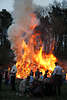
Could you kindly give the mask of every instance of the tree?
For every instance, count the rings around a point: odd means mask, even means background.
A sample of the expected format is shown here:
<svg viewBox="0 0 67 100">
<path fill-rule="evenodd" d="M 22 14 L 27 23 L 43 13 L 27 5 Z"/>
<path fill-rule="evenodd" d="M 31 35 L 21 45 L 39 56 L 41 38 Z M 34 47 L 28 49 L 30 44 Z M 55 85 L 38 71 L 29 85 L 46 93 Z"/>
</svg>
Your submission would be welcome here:
<svg viewBox="0 0 67 100">
<path fill-rule="evenodd" d="M 54 36 L 56 42 L 55 45 L 55 52 L 56 56 L 63 58 L 67 58 L 67 51 L 66 53 L 67 49 L 67 43 L 66 39 L 67 39 L 67 9 L 60 8 L 60 7 L 56 5 L 57 6 L 52 6 L 52 12 L 49 12 L 50 20 L 50 21 L 52 28 L 53 32 L 52 32 Z M 66 38 L 63 37 L 65 36 Z"/>
<path fill-rule="evenodd" d="M 51 51 L 47 48 L 53 47 L 51 45 L 54 39 L 55 42 L 54 49 L 55 47 L 54 52 L 55 56 L 59 57 L 60 58 L 65 58 L 66 60 L 67 56 L 67 51 L 66 53 L 67 49 L 67 9 L 64 9 L 64 7 L 62 7 L 62 3 L 55 2 L 57 1 L 55 0 L 54 0 L 54 4 L 53 5 L 49 5 L 49 7 L 47 7 L 47 11 L 46 8 L 41 7 L 37 9 L 37 13 L 36 11 L 37 16 L 40 20 L 40 25 L 36 27 L 36 30 L 39 30 L 36 32 L 40 32 L 41 34 L 41 38 L 43 42 L 44 40 L 44 45 L 47 53 L 47 51 Z M 46 12 L 44 11 L 46 10 Z"/>
<path fill-rule="evenodd" d="M 9 40 L 6 39 L 4 42 L 4 44 L 0 46 L 0 66 L 3 68 L 8 68 L 9 65 L 11 68 L 11 64 L 12 66 L 15 62 L 14 57 L 15 59 L 14 51 L 9 47 L 11 47 L 10 44 Z"/>
<path fill-rule="evenodd" d="M 12 23 L 12 18 L 11 14 L 7 11 L 5 10 L 7 9 L 2 9 L 2 11 L 0 11 L 0 13 L 1 25 L 3 28 L 4 30 L 4 28 L 8 28 Z"/>
<path fill-rule="evenodd" d="M 43 15 L 45 14 L 41 12 L 42 11 L 44 12 L 44 9 L 39 8 L 42 10 L 40 12 L 35 12 L 37 13 L 36 14 L 40 21 L 40 24 L 35 28 L 35 32 L 33 33 L 40 33 L 40 37 L 43 43 L 45 52 L 48 53 L 50 52 L 52 48 L 51 49 L 52 41 L 53 41 L 52 38 L 52 32 L 51 34 L 52 29 L 49 21 L 49 18 L 46 14 L 46 16 Z M 42 15 L 41 16 L 41 14 L 42 14 Z"/>
<path fill-rule="evenodd" d="M 4 9 L 1 11 L 0 12 L 0 21 L 1 19 L 0 23 L 1 21 L 0 26 L 0 69 L 7 68 L 9 67 L 7 66 L 11 66 L 16 63 L 14 59 L 15 57 L 14 52 L 11 48 L 11 44 L 9 40 L 7 38 L 8 33 L 7 35 L 7 29 L 8 29 L 12 22 L 12 18 L 11 14 Z M 5 32 L 5 30 L 6 30 L 6 31 Z"/>
</svg>

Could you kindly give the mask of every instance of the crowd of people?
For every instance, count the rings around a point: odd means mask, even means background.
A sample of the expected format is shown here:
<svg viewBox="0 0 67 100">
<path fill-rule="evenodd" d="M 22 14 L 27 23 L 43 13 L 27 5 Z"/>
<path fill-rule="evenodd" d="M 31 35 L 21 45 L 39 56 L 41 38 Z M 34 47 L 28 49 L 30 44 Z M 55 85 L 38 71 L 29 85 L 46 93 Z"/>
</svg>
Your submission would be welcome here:
<svg viewBox="0 0 67 100">
<path fill-rule="evenodd" d="M 44 75 L 43 76 L 42 72 L 38 71 L 40 70 L 38 68 L 37 71 L 35 73 L 35 78 L 33 75 L 33 71 L 31 70 L 30 74 L 26 79 L 22 79 L 19 86 L 18 91 L 19 95 L 22 96 L 20 95 L 24 96 L 23 95 L 33 96 L 37 96 L 52 95 L 61 95 L 61 87 L 64 79 L 63 68 L 59 66 L 60 65 L 56 62 L 55 64 L 56 66 L 50 78 L 48 76 L 49 70 L 46 70 Z"/>
<path fill-rule="evenodd" d="M 6 86 L 10 85 L 11 89 L 15 91 L 16 91 L 16 95 L 23 96 L 25 95 L 30 96 L 37 96 L 52 95 L 58 95 L 56 94 L 61 95 L 61 87 L 64 79 L 63 68 L 59 66 L 60 65 L 56 62 L 55 64 L 56 66 L 54 70 L 51 75 L 51 77 L 48 77 L 49 70 L 46 70 L 44 76 L 43 73 L 38 70 L 40 69 L 37 69 L 35 73 L 35 77 L 34 78 L 34 74 L 32 69 L 29 76 L 28 75 L 26 79 L 20 79 L 20 84 L 17 80 L 17 84 L 16 81 L 16 73 L 14 69 L 13 70 L 12 72 L 5 71 L 4 73 L 0 72 L 0 91 L 2 87 L 2 81 L 4 78 L 4 82 Z"/>
</svg>

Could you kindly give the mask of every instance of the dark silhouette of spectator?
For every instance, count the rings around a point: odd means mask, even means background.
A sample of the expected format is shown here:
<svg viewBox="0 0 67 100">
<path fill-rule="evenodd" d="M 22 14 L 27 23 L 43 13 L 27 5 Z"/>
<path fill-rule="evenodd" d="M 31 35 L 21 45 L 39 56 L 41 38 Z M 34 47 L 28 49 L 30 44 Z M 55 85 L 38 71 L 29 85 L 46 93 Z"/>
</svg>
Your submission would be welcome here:
<svg viewBox="0 0 67 100">
<path fill-rule="evenodd" d="M 44 79 L 47 78 L 48 70 L 46 70 L 44 75 Z"/>
<path fill-rule="evenodd" d="M 8 86 L 9 79 L 8 72 L 7 70 L 5 73 L 5 84 Z"/>
<path fill-rule="evenodd" d="M 0 72 L 0 91 L 2 87 L 2 72 Z"/>
<path fill-rule="evenodd" d="M 11 84 L 12 90 L 15 90 L 15 82 L 16 74 L 14 68 L 11 76 Z"/>
<path fill-rule="evenodd" d="M 42 72 L 40 72 L 40 78 L 38 79 L 43 80 L 44 76 L 43 78 Z"/>
<path fill-rule="evenodd" d="M 57 62 L 55 64 L 56 66 L 53 73 L 54 79 L 54 84 L 56 92 L 57 95 L 57 92 L 59 96 L 61 94 L 61 90 L 62 80 L 62 67 L 60 66 L 59 65 Z"/>
<path fill-rule="evenodd" d="M 40 72 L 38 68 L 37 71 L 35 73 L 35 78 L 39 79 L 40 75 Z"/>
<path fill-rule="evenodd" d="M 34 82 L 33 71 L 31 69 L 30 76 L 30 81 L 29 79 L 30 85 L 32 85 L 33 80 Z"/>
<path fill-rule="evenodd" d="M 33 76 L 33 71 L 31 69 L 30 76 Z"/>
</svg>

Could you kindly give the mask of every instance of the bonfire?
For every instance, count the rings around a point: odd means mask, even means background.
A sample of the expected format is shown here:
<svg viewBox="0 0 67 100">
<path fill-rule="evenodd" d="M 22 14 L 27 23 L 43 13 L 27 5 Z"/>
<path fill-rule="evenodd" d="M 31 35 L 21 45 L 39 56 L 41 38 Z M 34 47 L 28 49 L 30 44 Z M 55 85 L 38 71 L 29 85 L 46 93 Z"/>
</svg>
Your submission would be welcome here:
<svg viewBox="0 0 67 100">
<path fill-rule="evenodd" d="M 42 44 L 44 44 L 41 38 L 40 34 L 41 34 L 43 33 L 34 31 L 36 27 L 40 24 L 40 20 L 37 18 L 35 13 L 33 12 L 35 12 L 37 7 L 36 6 L 33 2 L 33 0 L 17 0 L 16 2 L 15 0 L 14 9 L 15 7 L 14 14 L 15 14 L 14 17 L 14 22 L 10 27 L 8 31 L 8 35 L 10 40 L 11 40 L 12 45 L 12 49 L 15 51 L 16 57 L 16 64 L 17 70 L 16 77 L 19 78 L 23 78 L 23 79 L 27 77 L 30 73 L 31 69 L 34 73 L 34 77 L 35 75 L 35 73 L 37 69 L 44 74 L 47 69 L 49 70 L 49 74 L 51 75 L 51 73 L 54 69 L 55 67 L 55 63 L 57 59 L 56 58 L 53 54 L 54 45 L 52 45 L 49 53 L 46 53 L 44 49 L 44 45 Z M 46 46 L 48 49 L 47 45 Z"/>
<path fill-rule="evenodd" d="M 39 71 L 43 73 L 44 76 L 46 70 L 49 70 L 49 76 L 50 76 L 55 67 L 55 63 L 57 60 L 55 56 L 54 56 L 52 52 L 53 50 L 53 46 L 49 53 L 48 55 L 43 48 L 44 48 L 42 44 L 43 44 L 41 38 L 40 37 L 40 33 L 33 33 L 30 38 L 27 44 L 26 41 L 22 40 L 21 45 L 20 43 L 22 50 L 23 53 L 20 58 L 18 55 L 16 66 L 17 68 L 17 72 L 16 77 L 19 78 L 25 78 L 29 75 L 31 70 L 33 70 L 34 74 L 38 68 L 39 70 Z M 34 20 L 36 20 L 36 16 L 34 14 L 30 14 L 32 15 L 31 23 L 33 23 Z M 35 24 L 30 24 L 32 25 L 28 28 L 30 28 L 34 30 L 37 25 Z M 20 49 L 19 47 L 18 50 Z M 40 38 L 37 38 L 38 37 Z"/>
</svg>

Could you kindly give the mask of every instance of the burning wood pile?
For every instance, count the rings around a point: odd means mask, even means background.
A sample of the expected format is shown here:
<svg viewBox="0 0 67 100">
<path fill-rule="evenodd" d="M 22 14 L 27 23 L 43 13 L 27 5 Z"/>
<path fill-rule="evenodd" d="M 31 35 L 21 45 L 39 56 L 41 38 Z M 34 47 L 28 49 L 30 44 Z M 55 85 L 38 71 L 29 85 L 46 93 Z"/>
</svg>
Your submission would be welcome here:
<svg viewBox="0 0 67 100">
<path fill-rule="evenodd" d="M 48 69 L 50 73 L 50 75 L 53 70 L 54 70 L 55 66 L 56 58 L 52 53 L 48 54 L 45 54 L 45 51 L 43 54 L 42 48 L 41 46 L 40 50 L 37 50 L 36 48 L 35 52 L 32 52 L 32 50 L 29 50 L 32 48 L 28 48 L 30 47 L 25 44 L 24 47 L 24 54 L 22 55 L 22 59 L 16 61 L 18 62 L 16 63 L 17 69 L 17 74 L 16 74 L 18 78 L 25 78 L 29 75 L 31 70 L 33 70 L 34 74 L 36 70 L 39 69 L 43 74 L 44 75 L 46 70 Z"/>
</svg>

